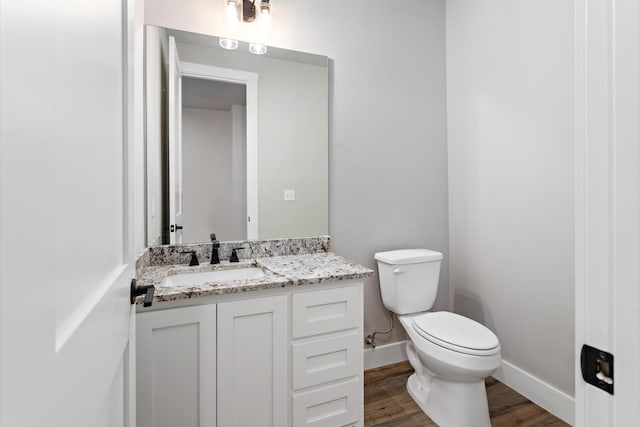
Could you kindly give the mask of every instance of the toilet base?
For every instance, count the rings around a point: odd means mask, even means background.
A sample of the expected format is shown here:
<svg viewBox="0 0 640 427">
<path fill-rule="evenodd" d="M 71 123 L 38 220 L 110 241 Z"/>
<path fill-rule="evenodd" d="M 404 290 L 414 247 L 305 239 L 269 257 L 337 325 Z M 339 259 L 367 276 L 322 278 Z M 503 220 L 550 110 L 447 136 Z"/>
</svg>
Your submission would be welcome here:
<svg viewBox="0 0 640 427">
<path fill-rule="evenodd" d="M 407 389 L 412 398 L 429 418 L 441 427 L 491 427 L 484 381 L 472 383 L 460 383 L 445 381 L 435 377 L 428 383 L 422 381 L 418 375 L 414 373 L 408 378 Z"/>
<path fill-rule="evenodd" d="M 426 409 L 425 409 L 430 390 L 430 385 L 426 384 L 420 380 L 418 376 L 414 373 L 408 378 L 407 385 L 407 389 L 409 393 L 418 406 L 426 413 Z"/>
</svg>

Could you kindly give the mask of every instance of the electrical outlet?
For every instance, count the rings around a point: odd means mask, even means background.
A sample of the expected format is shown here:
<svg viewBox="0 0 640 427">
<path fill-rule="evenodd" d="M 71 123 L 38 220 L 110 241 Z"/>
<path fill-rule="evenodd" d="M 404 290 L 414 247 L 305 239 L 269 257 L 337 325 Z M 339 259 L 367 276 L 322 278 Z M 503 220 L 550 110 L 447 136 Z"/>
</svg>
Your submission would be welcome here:
<svg viewBox="0 0 640 427">
<path fill-rule="evenodd" d="M 284 201 L 295 201 L 295 190 L 291 189 L 285 189 L 284 192 Z"/>
</svg>

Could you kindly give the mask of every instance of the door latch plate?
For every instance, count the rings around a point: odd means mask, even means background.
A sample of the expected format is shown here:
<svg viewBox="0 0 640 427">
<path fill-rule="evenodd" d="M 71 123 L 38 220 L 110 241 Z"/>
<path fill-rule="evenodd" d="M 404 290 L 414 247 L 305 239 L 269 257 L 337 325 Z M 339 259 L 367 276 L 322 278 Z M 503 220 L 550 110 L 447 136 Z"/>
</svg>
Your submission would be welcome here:
<svg viewBox="0 0 640 427">
<path fill-rule="evenodd" d="M 581 370 L 584 381 L 613 395 L 614 393 L 614 358 L 613 354 L 607 352 L 585 344 L 582 348 L 581 353 Z"/>
</svg>

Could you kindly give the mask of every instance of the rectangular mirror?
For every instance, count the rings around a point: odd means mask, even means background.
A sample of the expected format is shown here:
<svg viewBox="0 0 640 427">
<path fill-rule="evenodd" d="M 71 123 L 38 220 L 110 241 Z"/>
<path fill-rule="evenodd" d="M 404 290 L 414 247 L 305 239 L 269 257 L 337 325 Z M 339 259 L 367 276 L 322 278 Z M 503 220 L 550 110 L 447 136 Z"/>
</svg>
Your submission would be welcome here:
<svg viewBox="0 0 640 427">
<path fill-rule="evenodd" d="M 207 242 L 212 232 L 222 241 L 304 237 L 328 235 L 328 57 L 270 47 L 262 56 L 250 53 L 248 43 L 240 42 L 235 50 L 222 49 L 220 38 L 146 25 L 145 37 L 146 123 L 146 230 L 148 245 Z"/>
</svg>

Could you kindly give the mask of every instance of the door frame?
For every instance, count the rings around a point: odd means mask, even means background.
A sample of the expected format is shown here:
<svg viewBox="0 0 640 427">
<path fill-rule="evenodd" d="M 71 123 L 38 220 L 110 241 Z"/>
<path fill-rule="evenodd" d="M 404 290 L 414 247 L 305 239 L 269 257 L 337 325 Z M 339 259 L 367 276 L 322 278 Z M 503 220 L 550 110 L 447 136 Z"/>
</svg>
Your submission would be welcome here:
<svg viewBox="0 0 640 427">
<path fill-rule="evenodd" d="M 258 240 L 259 221 L 258 210 L 258 138 L 257 134 L 258 122 L 258 81 L 259 75 L 256 73 L 189 62 L 181 61 L 181 76 L 186 77 L 219 81 L 244 85 L 246 89 L 246 195 L 247 216 L 246 221 L 246 240 Z"/>
<path fill-rule="evenodd" d="M 640 7 L 635 0 L 576 0 L 575 5 L 575 220 L 575 361 L 575 426 L 603 426 L 632 425 L 640 416 L 637 400 L 640 395 L 640 369 L 637 364 L 640 353 L 640 270 L 637 263 L 640 256 L 640 134 L 637 118 L 640 114 L 640 55 L 637 48 L 640 37 Z M 583 381 L 580 366 L 580 352 L 584 343 L 614 354 L 614 396 Z"/>
</svg>

